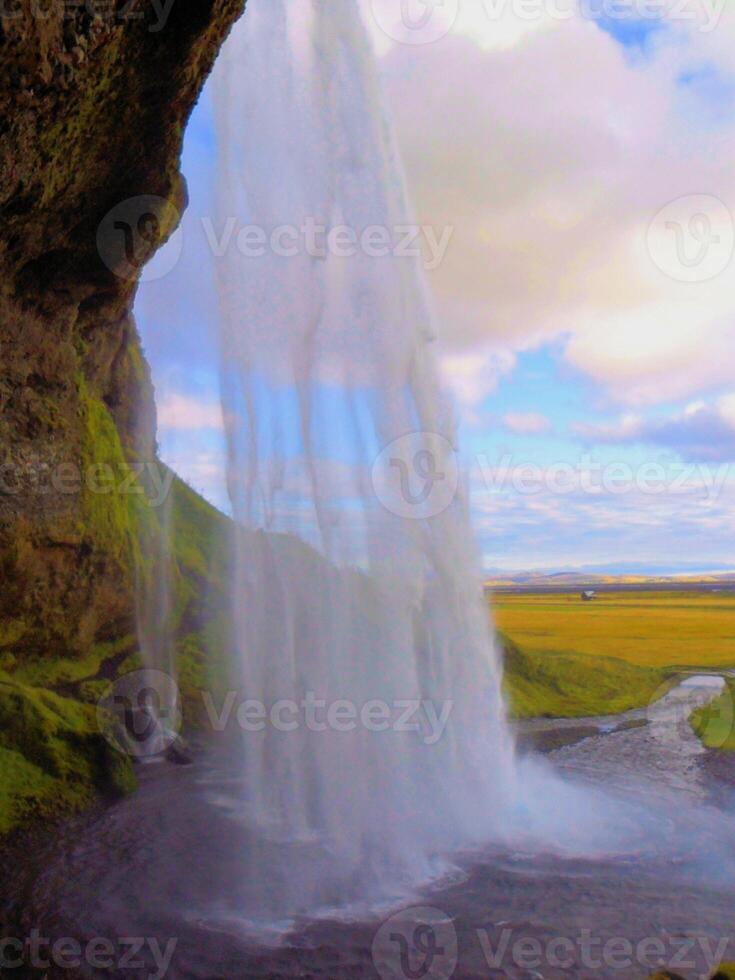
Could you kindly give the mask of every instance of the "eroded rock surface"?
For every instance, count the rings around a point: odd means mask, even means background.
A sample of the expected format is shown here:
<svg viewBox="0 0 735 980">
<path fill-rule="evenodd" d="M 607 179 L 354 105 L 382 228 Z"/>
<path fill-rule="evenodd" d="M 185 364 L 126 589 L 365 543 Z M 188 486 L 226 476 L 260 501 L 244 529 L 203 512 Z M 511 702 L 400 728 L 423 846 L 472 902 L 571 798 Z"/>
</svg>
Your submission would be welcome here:
<svg viewBox="0 0 735 980">
<path fill-rule="evenodd" d="M 176 0 L 172 3 L 47 0 L 18 0 L 4 5 L 0 25 L 0 56 L 3 66 L 0 100 L 0 564 L 0 658 L 82 654 L 94 640 L 114 637 L 129 628 L 131 601 L 123 513 L 115 527 L 92 502 L 83 471 L 98 460 L 122 466 L 122 455 L 154 453 L 155 417 L 148 370 L 141 353 L 131 311 L 138 269 L 169 234 L 187 198 L 179 162 L 184 125 L 226 33 L 243 8 L 245 0 Z M 121 202 L 142 195 L 160 201 L 160 208 L 136 239 L 130 263 L 113 271 L 100 255 L 97 233 L 106 214 Z"/>
</svg>

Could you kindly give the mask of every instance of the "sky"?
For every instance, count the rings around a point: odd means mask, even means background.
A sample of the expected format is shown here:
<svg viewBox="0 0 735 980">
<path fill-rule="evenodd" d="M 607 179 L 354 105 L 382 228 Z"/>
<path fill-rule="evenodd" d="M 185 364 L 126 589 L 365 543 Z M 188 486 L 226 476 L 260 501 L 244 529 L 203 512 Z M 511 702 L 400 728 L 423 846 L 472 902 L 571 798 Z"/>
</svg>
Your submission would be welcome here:
<svg viewBox="0 0 735 980">
<path fill-rule="evenodd" d="M 553 569 L 585 566 L 678 571 L 729 568 L 735 563 L 735 177 L 735 13 L 719 0 L 489 0 L 363 0 L 363 14 L 373 40 L 417 221 L 450 243 L 426 271 L 438 315 L 440 372 L 461 417 L 462 461 L 470 484 L 473 517 L 486 569 Z M 143 343 L 154 373 L 162 457 L 218 506 L 226 507 L 215 329 L 217 310 L 210 246 L 202 219 L 214 214 L 215 138 L 212 101 L 206 89 L 187 130 L 182 167 L 191 199 L 180 230 L 146 270 L 136 307 Z"/>
</svg>

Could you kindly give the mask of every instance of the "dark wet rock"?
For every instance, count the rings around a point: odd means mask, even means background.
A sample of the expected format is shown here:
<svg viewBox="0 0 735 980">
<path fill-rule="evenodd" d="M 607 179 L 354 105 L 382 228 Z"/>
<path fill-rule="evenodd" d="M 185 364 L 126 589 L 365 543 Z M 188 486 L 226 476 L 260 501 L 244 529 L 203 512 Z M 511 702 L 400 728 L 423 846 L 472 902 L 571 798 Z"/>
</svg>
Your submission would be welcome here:
<svg viewBox="0 0 735 980">
<path fill-rule="evenodd" d="M 647 719 L 632 719 L 622 723 L 614 728 L 613 731 L 615 733 L 628 731 L 632 731 L 638 729 L 645 728 L 648 723 Z"/>
<path fill-rule="evenodd" d="M 186 766 L 192 765 L 194 761 L 194 756 L 192 751 L 184 739 L 180 737 L 165 751 L 165 758 L 170 762 L 177 765 Z"/>
<path fill-rule="evenodd" d="M 712 779 L 731 790 L 735 791 L 735 753 L 721 750 L 708 750 L 702 758 L 701 763 L 702 767 Z"/>
<path fill-rule="evenodd" d="M 575 727 L 551 728 L 535 731 L 520 732 L 517 736 L 516 743 L 522 755 L 528 752 L 550 753 L 566 746 L 574 745 L 585 739 L 599 735 L 599 730 L 596 726 L 580 725 Z"/>
</svg>

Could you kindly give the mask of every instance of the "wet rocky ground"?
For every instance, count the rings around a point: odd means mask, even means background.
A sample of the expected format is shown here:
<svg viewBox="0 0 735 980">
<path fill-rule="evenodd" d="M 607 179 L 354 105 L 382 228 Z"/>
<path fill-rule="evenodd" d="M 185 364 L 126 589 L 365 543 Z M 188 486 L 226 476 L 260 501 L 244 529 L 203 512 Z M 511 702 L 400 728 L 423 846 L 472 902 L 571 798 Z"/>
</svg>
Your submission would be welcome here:
<svg viewBox="0 0 735 980">
<path fill-rule="evenodd" d="M 729 935 L 735 932 L 735 875 L 730 874 L 727 853 L 735 853 L 735 761 L 729 756 L 704 751 L 686 723 L 688 712 L 708 694 L 694 687 L 662 701 L 650 711 L 614 719 L 528 723 L 520 734 L 524 753 L 543 759 L 566 778 L 604 788 L 634 805 L 645 799 L 652 815 L 648 843 L 624 855 L 585 858 L 493 848 L 458 858 L 462 874 L 413 896 L 411 902 L 359 920 L 296 921 L 279 943 L 254 942 L 243 924 L 196 905 L 208 894 L 213 908 L 222 892 L 246 901 L 271 890 L 267 875 L 247 882 L 232 855 L 257 847 L 258 868 L 271 867 L 262 847 L 211 808 L 208 795 L 200 791 L 210 763 L 204 758 L 187 767 L 165 764 L 143 767 L 140 793 L 106 811 L 72 822 L 6 867 L 5 936 L 36 937 L 35 971 L 27 965 L 11 970 L 16 948 L 4 947 L 5 976 L 168 978 L 173 980 L 259 978 L 424 978 L 471 980 L 482 978 L 616 978 L 638 980 L 665 966 L 685 978 L 707 977 L 722 959 L 735 958 Z M 282 844 L 273 846 L 273 875 L 283 864 Z M 293 855 L 292 873 L 298 877 L 298 854 Z M 45 940 L 65 941 L 56 951 Z"/>
</svg>

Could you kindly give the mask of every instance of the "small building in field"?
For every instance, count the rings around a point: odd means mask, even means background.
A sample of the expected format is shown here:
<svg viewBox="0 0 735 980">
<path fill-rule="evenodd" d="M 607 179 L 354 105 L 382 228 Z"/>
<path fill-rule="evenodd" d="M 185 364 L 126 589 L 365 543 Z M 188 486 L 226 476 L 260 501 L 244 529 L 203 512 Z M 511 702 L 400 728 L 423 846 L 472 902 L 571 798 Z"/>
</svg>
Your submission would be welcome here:
<svg viewBox="0 0 735 980">
<path fill-rule="evenodd" d="M 595 590 L 586 590 L 581 593 L 581 599 L 588 602 L 593 601 L 597 598 L 597 594 Z"/>
</svg>

